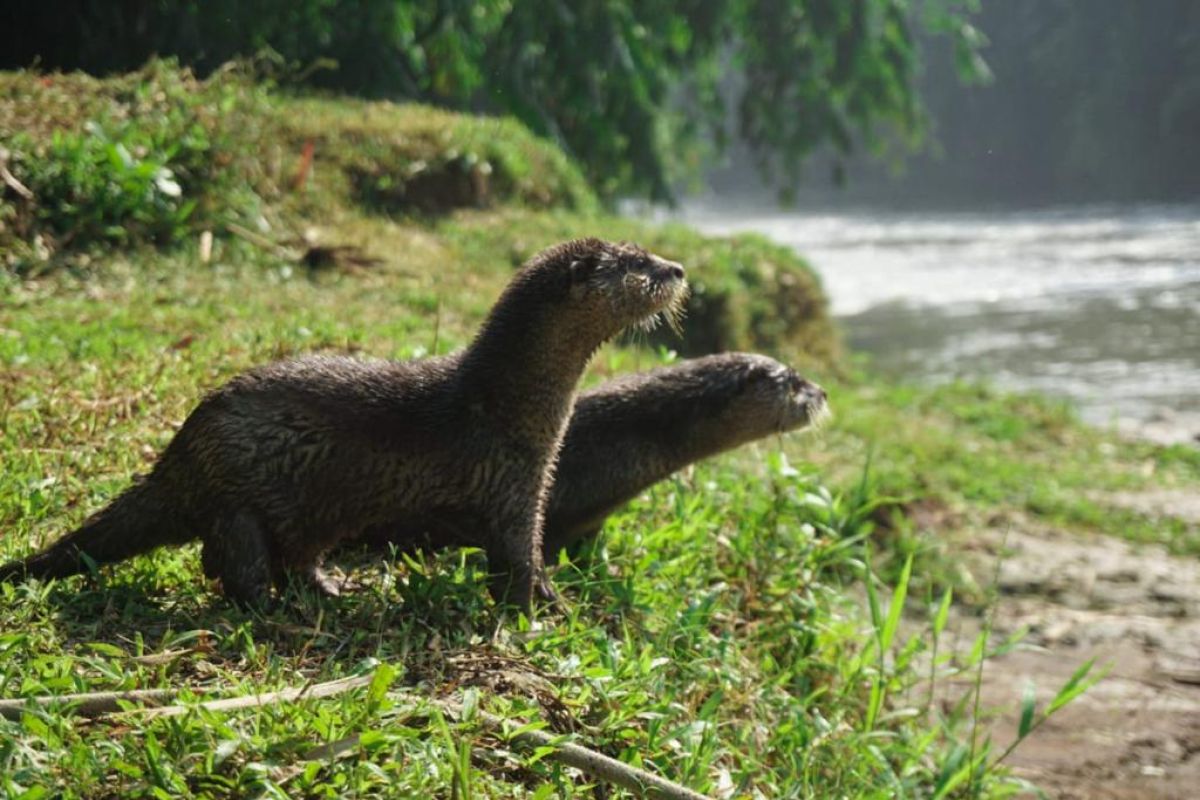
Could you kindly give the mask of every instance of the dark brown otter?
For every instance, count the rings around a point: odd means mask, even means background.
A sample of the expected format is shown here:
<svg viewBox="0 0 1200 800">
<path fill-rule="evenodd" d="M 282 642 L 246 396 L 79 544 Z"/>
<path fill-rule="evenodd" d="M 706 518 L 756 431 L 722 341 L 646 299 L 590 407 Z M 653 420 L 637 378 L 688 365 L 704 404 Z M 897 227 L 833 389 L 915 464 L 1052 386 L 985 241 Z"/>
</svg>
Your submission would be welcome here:
<svg viewBox="0 0 1200 800">
<path fill-rule="evenodd" d="M 166 544 L 180 544 L 199 536 L 205 541 L 204 568 L 209 577 L 220 577 L 226 594 L 238 601 L 260 604 L 289 574 L 305 577 L 323 590 L 337 592 L 320 571 L 322 555 L 328 549 L 386 521 L 404 519 L 454 532 L 454 538 L 484 548 L 493 574 L 493 592 L 529 609 L 535 592 L 552 598 L 542 561 L 543 512 L 553 465 L 572 410 L 578 380 L 595 349 L 625 327 L 677 315 L 686 291 L 683 268 L 634 246 L 588 239 L 561 244 L 536 256 L 516 274 L 467 350 L 448 356 L 405 362 L 365 361 L 342 357 L 317 356 L 272 364 L 243 374 L 207 396 L 190 415 L 149 474 L 80 527 L 41 553 L 0 567 L 0 581 L 22 576 L 59 577 L 85 571 L 87 562 L 108 563 Z"/>
<path fill-rule="evenodd" d="M 547 507 L 543 542 L 545 560 L 552 560 L 561 548 L 596 535 L 610 513 L 651 485 L 694 462 L 772 434 L 806 428 L 828 415 L 825 392 L 776 360 L 756 354 L 730 353 L 700 358 L 643 373 L 618 378 L 579 396 L 562 447 Z M 400 525 L 371 530 L 367 535 L 370 544 L 433 547 L 455 544 L 436 531 L 424 537 Z"/>
</svg>

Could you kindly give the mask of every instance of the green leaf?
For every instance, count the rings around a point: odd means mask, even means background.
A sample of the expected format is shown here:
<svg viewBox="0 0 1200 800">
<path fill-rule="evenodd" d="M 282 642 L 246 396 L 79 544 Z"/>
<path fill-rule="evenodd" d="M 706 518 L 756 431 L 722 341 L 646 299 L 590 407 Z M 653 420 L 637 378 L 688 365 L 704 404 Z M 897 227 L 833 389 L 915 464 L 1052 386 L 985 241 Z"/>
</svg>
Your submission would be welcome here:
<svg viewBox="0 0 1200 800">
<path fill-rule="evenodd" d="M 367 698 L 369 706 L 376 709 L 382 706 L 387 698 L 387 692 L 396 676 L 396 669 L 387 663 L 381 663 L 375 670 L 368 688 Z"/>
<path fill-rule="evenodd" d="M 952 601 L 952 588 L 948 587 L 943 593 L 939 606 L 934 618 L 933 625 L 933 632 L 935 636 L 940 636 L 946 626 Z"/>
<path fill-rule="evenodd" d="M 101 642 L 91 642 L 86 645 L 87 648 L 99 654 L 120 658 L 126 657 L 127 653 L 122 649 L 109 643 Z"/>
<path fill-rule="evenodd" d="M 866 546 L 864 556 L 865 583 L 867 592 L 872 625 L 878 634 L 881 630 L 882 614 L 877 593 L 875 589 L 873 572 L 871 566 L 871 554 L 869 546 Z"/>
<path fill-rule="evenodd" d="M 1107 667 L 1101 674 L 1095 676 L 1089 680 L 1084 680 L 1091 671 L 1094 665 L 1095 659 L 1093 658 L 1087 661 L 1076 670 L 1063 686 L 1055 697 L 1049 704 L 1046 711 L 1047 717 L 1076 698 L 1104 677 L 1108 671 Z"/>
<path fill-rule="evenodd" d="M 890 649 L 896 633 L 905 602 L 913 564 L 913 554 L 910 552 L 903 567 L 892 597 L 887 619 L 880 637 L 880 648 L 885 651 Z"/>
<path fill-rule="evenodd" d="M 1026 684 L 1023 695 L 1022 704 L 1022 710 L 1017 733 L 1018 739 L 1022 739 L 1029 734 L 1033 726 L 1033 722 L 1036 703 L 1035 684 L 1031 681 Z"/>
</svg>

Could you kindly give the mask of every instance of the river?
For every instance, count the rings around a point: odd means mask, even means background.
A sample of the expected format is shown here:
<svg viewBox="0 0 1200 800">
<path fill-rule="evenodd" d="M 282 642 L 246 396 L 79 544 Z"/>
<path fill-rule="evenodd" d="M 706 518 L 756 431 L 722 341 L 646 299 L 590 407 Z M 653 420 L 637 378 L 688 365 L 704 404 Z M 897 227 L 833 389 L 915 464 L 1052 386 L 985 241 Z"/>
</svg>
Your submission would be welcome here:
<svg viewBox="0 0 1200 800">
<path fill-rule="evenodd" d="M 692 206 L 682 213 L 687 222 L 713 234 L 755 230 L 802 253 L 819 272 L 850 346 L 870 356 L 875 369 L 885 374 L 926 381 L 979 377 L 1011 390 L 1035 390 L 1072 399 L 1086 421 L 1141 429 L 1155 438 L 1181 441 L 1200 433 L 1200 206 L 1081 207 L 1031 211 L 955 212 L 837 211 L 833 213 L 715 210 L 713 206 Z"/>
</svg>

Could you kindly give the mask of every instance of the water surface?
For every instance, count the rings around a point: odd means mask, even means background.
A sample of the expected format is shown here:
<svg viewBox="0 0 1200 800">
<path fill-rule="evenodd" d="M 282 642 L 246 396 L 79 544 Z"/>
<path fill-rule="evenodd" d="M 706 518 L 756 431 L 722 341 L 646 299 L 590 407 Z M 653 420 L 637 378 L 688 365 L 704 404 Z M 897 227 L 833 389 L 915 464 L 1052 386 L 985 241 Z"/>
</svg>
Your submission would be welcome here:
<svg viewBox="0 0 1200 800">
<path fill-rule="evenodd" d="M 1016 212 L 950 212 L 840 211 L 836 213 L 719 211 L 710 206 L 687 209 L 686 221 L 712 233 L 754 230 L 800 251 L 819 271 L 851 346 L 870 355 L 880 371 L 920 379 L 985 378 L 1005 388 L 1038 390 L 1071 398 L 1089 421 L 1177 419 L 1200 421 L 1200 206 L 1095 207 Z"/>
</svg>

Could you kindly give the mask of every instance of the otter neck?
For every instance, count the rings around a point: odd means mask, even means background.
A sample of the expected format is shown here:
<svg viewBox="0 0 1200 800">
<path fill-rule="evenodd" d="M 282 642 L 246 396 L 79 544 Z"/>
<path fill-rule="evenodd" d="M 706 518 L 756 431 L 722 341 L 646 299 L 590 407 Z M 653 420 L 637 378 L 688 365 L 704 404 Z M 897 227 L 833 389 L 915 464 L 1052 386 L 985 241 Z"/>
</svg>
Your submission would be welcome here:
<svg viewBox="0 0 1200 800">
<path fill-rule="evenodd" d="M 655 471 L 662 473 L 659 479 L 695 462 L 715 455 L 738 446 L 756 437 L 739 435 L 740 431 L 731 431 L 720 423 L 719 416 L 685 416 L 685 409 L 678 409 L 682 419 L 691 417 L 689 425 L 668 426 L 661 438 L 653 443 L 657 462 Z"/>
<path fill-rule="evenodd" d="M 488 321 L 462 357 L 462 381 L 471 398 L 480 403 L 487 414 L 505 420 L 505 424 L 526 435 L 533 434 L 538 438 L 558 441 L 572 412 L 577 385 L 592 355 L 608 336 L 607 331 L 572 320 L 557 321 L 552 314 L 526 313 L 524 320 L 514 315 L 495 314 Z"/>
<path fill-rule="evenodd" d="M 612 462 L 614 453 L 619 454 L 620 470 L 615 470 L 604 490 L 612 495 L 601 499 L 606 502 L 620 502 L 688 465 L 738 446 L 757 437 L 740 430 L 732 431 L 722 421 L 720 409 L 684 392 L 682 400 L 674 396 L 664 403 L 656 403 L 650 396 L 638 395 L 638 402 L 621 407 L 623 414 L 606 403 L 597 403 L 585 395 L 572 421 L 565 444 L 563 473 L 587 474 L 592 464 Z M 591 486 L 572 487 L 581 492 L 600 491 L 599 484 L 591 480 Z"/>
</svg>

